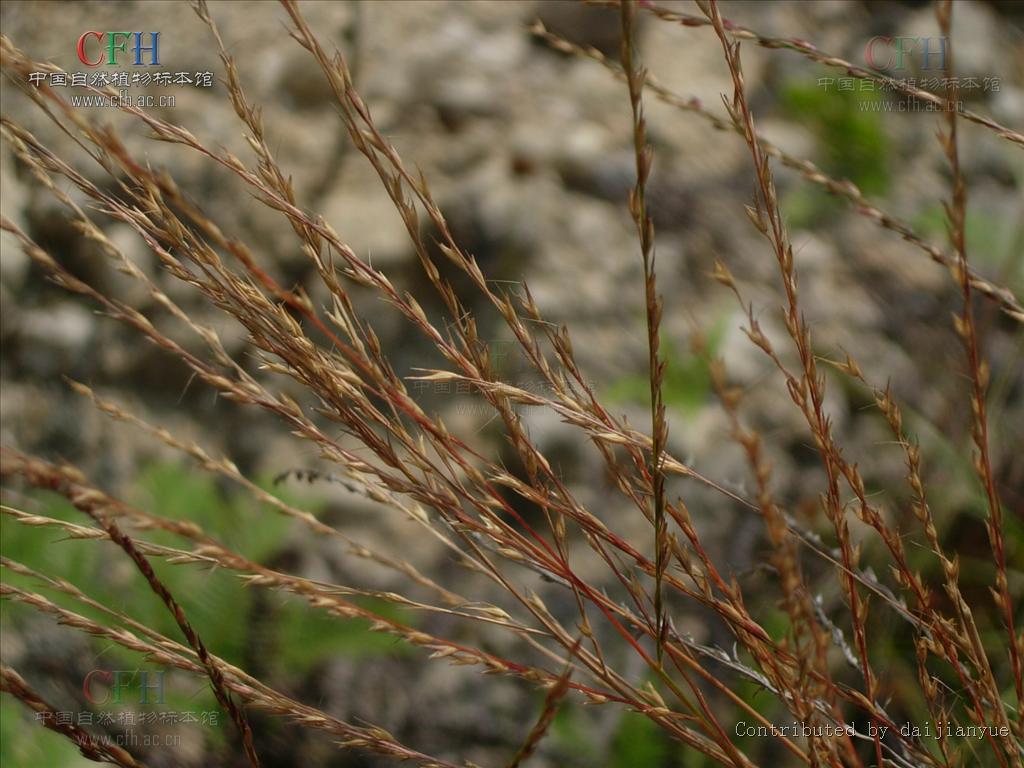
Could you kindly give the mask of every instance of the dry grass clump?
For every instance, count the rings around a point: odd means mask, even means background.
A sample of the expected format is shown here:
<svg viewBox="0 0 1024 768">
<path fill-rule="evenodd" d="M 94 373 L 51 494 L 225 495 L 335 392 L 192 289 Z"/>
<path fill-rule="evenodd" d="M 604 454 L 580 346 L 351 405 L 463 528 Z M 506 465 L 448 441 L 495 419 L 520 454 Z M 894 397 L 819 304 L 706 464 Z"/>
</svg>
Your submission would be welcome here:
<svg viewBox="0 0 1024 768">
<path fill-rule="evenodd" d="M 256 160 L 248 162 L 134 106 L 121 108 L 162 140 L 224 169 L 271 214 L 284 217 L 331 299 L 326 307 L 279 283 L 259 250 L 218 226 L 214 212 L 183 194 L 172 174 L 151 166 L 45 84 L 27 90 L 35 103 L 108 173 L 113 184 L 98 187 L 10 115 L 3 116 L 2 135 L 24 166 L 73 215 L 81 232 L 201 342 L 202 354 L 164 333 L 140 311 L 79 278 L 10 220 L 1 225 L 51 279 L 185 363 L 199 381 L 234 403 L 267 411 L 318 452 L 338 482 L 405 516 L 448 549 L 459 566 L 491 583 L 492 591 L 461 593 L 474 584 L 421 573 L 399 551 L 378 551 L 261 488 L 236 467 L 72 381 L 106 415 L 147 433 L 251 494 L 256 501 L 400 576 L 408 594 L 320 582 L 267 566 L 225 546 L 194 523 L 158 517 L 105 493 L 73 466 L 3 449 L 2 477 L 62 495 L 84 515 L 79 525 L 5 505 L 3 512 L 19 525 L 53 527 L 70 538 L 117 542 L 174 616 L 187 644 L 179 644 L 70 584 L 5 557 L 0 564 L 107 616 L 101 623 L 58 605 L 40 593 L 4 583 L 1 593 L 73 628 L 145 654 L 154 662 L 206 676 L 237 728 L 239 751 L 258 766 L 259 733 L 254 741 L 245 710 L 255 707 L 333 736 L 339 744 L 430 766 L 459 764 L 418 751 L 379 726 L 348 723 L 282 694 L 214 655 L 149 561 L 226 569 L 255 589 L 283 590 L 342 621 L 357 618 L 432 657 L 522 681 L 547 692 L 539 715 L 523 718 L 523 743 L 506 764 L 528 763 L 566 699 L 635 710 L 679 742 L 723 765 L 935 766 L 1024 764 L 1023 636 L 1017 632 L 1011 554 L 993 467 L 985 403 L 989 374 L 972 308 L 979 299 L 994 302 L 1012 322 L 1024 322 L 1019 299 L 971 269 L 965 243 L 966 191 L 957 151 L 959 122 L 969 120 L 1008 142 L 1024 144 L 1020 134 L 974 112 L 947 111 L 941 140 L 954 178 L 948 213 L 952 250 L 934 245 L 867 200 L 852 182 L 830 178 L 812 163 L 786 154 L 760 136 L 744 85 L 740 40 L 792 51 L 860 78 L 881 78 L 798 40 L 768 38 L 723 19 L 714 0 L 700 0 L 701 17 L 623 1 L 621 67 L 536 25 L 534 32 L 562 51 L 595 58 L 625 80 L 622 105 L 631 110 L 637 176 L 628 200 L 643 264 L 652 423 L 640 429 L 615 416 L 601 402 L 574 358 L 569 329 L 548 323 L 527 287 L 502 288 L 459 246 L 424 177 L 410 167 L 376 124 L 341 54 L 326 50 L 294 1 L 284 0 L 295 40 L 314 58 L 331 88 L 352 145 L 372 165 L 407 230 L 422 269 L 448 316 L 444 327 L 429 318 L 421 297 L 398 290 L 386 273 L 355 253 L 326 220 L 303 208 L 266 138 L 259 108 L 250 102 L 228 47 L 203 1 L 194 4 L 220 51 L 231 101 Z M 831 530 L 823 540 L 774 496 L 767 440 L 744 424 L 742 394 L 719 359 L 708 359 L 713 385 L 755 482 L 751 497 L 730 490 L 670 454 L 659 331 L 665 306 L 658 292 L 653 227 L 646 205 L 653 152 L 647 140 L 642 101 L 649 93 L 741 136 L 749 148 L 755 194 L 745 213 L 773 254 L 784 297 L 783 318 L 791 350 L 776 349 L 723 259 L 706 267 L 736 298 L 746 315 L 752 354 L 764 354 L 780 370 L 788 397 L 804 420 L 825 475 L 819 507 Z M 995 571 L 991 605 L 970 605 L 961 593 L 958 555 L 940 537 L 928 503 L 919 448 L 904 430 L 900 407 L 852 358 L 825 361 L 816 351 L 799 301 L 798 270 L 773 181 L 772 159 L 854 205 L 857 211 L 950 268 L 964 299 L 954 321 L 965 350 L 977 474 L 988 506 L 986 525 Z M 486 401 L 525 472 L 514 475 L 470 435 L 459 435 L 419 403 L 351 296 L 356 288 L 377 293 L 445 362 L 414 378 L 468 387 Z M 825 364 L 870 394 L 904 456 L 913 528 L 901 528 L 873 502 L 857 464 L 840 443 L 825 405 Z M 645 72 L 633 37 L 636 13 L 706 29 L 718 37 L 734 88 L 724 116 L 670 92 Z M 771 553 L 765 569 L 785 622 L 782 631 L 766 629 L 764 595 L 751 596 L 709 552 L 694 520 L 702 513 L 666 491 L 669 477 L 686 478 L 762 519 Z M 630 542 L 578 500 L 524 426 L 523 406 L 547 408 L 598 450 L 627 513 L 650 524 L 650 541 Z M 167 271 L 242 325 L 263 372 L 257 377 L 228 353 L 216 332 L 198 323 L 121 251 L 96 222 L 98 215 L 121 222 L 142 237 Z M 504 323 L 546 391 L 533 392 L 501 378 L 475 315 L 434 262 L 423 224 L 437 233 L 437 248 Z M 365 608 L 363 596 L 442 615 L 513 638 L 514 652 L 493 653 L 486 645 L 436 635 Z M 913 644 L 918 679 L 890 686 L 873 638 L 878 614 Z M 984 727 L 983 737 L 968 744 L 904 734 L 901 716 L 923 706 L 934 721 Z M 693 604 L 728 631 L 732 647 L 705 646 L 677 627 L 672 613 Z M 57 67 L 31 58 L 4 37 L 2 68 L 16 82 Z M 125 750 L 97 747 L 77 727 L 62 730 L 90 759 L 139 766 Z M 6 666 L 2 687 L 37 712 L 54 710 Z M 939 580 L 922 577 L 906 551 L 912 541 L 940 564 Z M 727 713 L 769 732 L 774 752 L 737 733 Z M 849 526 L 857 519 L 882 546 L 868 563 Z M 826 615 L 818 598 L 825 583 L 840 589 L 846 610 Z M 812 729 L 810 737 L 778 730 L 765 712 L 780 712 Z M 509 498 L 527 501 L 543 512 L 540 524 L 524 519 Z M 583 578 L 573 561 L 600 562 L 605 579 Z M 180 548 L 146 541 L 153 529 L 175 534 Z M 907 95 L 944 106 L 958 101 L 911 88 Z M 938 6 L 943 33 L 951 38 L 952 3 Z M 623 650 L 639 659 L 641 671 L 621 665 Z"/>
</svg>

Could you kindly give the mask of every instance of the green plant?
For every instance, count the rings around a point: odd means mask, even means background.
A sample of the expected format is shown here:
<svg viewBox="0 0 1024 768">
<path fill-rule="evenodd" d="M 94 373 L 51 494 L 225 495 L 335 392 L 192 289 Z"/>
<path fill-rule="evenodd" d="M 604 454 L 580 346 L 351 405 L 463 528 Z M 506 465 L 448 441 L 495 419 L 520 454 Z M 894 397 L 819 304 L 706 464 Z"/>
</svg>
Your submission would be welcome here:
<svg viewBox="0 0 1024 768">
<path fill-rule="evenodd" d="M 801 121 L 809 125 L 827 150 L 824 168 L 829 175 L 848 178 L 867 194 L 884 196 L 889 184 L 890 155 L 880 113 L 869 108 L 882 102 L 882 95 L 876 91 L 830 91 L 800 83 L 789 83 L 782 90 L 779 103 L 794 117 L 805 118 Z"/>
<path fill-rule="evenodd" d="M 726 330 L 726 319 L 724 315 L 714 324 L 705 342 L 705 350 L 701 353 L 680 354 L 669 340 L 663 344 L 665 369 L 663 388 L 666 405 L 688 416 L 693 415 L 714 396 L 706 355 L 717 356 Z M 649 395 L 647 379 L 638 375 L 626 375 L 610 383 L 607 389 L 606 396 L 610 402 L 645 402 Z"/>
</svg>

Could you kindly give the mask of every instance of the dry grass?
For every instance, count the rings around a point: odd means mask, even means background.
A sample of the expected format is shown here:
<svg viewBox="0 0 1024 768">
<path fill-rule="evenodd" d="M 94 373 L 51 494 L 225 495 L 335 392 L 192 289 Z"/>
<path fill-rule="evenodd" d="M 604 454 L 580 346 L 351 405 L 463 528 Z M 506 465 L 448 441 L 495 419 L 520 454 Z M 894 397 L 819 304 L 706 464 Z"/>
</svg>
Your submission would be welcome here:
<svg viewBox="0 0 1024 768">
<path fill-rule="evenodd" d="M 262 489 L 235 467 L 73 382 L 101 411 L 191 457 L 199 467 L 237 484 L 258 502 L 402 577 L 409 594 L 319 582 L 265 566 L 221 544 L 193 523 L 159 518 L 103 492 L 72 466 L 3 449 L 2 478 L 61 493 L 85 514 L 81 526 L 5 506 L 3 512 L 20 525 L 55 527 L 69 537 L 119 543 L 175 617 L 189 645 L 181 645 L 86 595 L 80 588 L 5 557 L 2 566 L 105 614 L 101 623 L 59 606 L 41 594 L 4 583 L 2 593 L 80 631 L 146 654 L 153 662 L 205 675 L 240 731 L 239 743 L 253 765 L 259 762 L 244 710 L 252 706 L 335 736 L 340 747 L 367 750 L 428 766 L 456 765 L 406 745 L 381 727 L 350 724 L 283 695 L 210 653 L 148 560 L 226 569 L 254 588 L 284 590 L 339 619 L 368 618 L 372 628 L 448 662 L 523 681 L 547 691 L 542 710 L 507 765 L 518 766 L 535 753 L 563 699 L 636 710 L 673 738 L 723 765 L 1024 766 L 1023 636 L 1017 634 L 1002 503 L 997 492 L 985 405 L 988 371 L 972 307 L 977 295 L 996 304 L 1016 323 L 1024 320 L 1018 298 L 970 269 L 965 243 L 966 192 L 957 152 L 957 122 L 965 119 L 1019 145 L 1020 134 L 972 112 L 949 112 L 942 140 L 954 178 L 949 213 L 952 255 L 867 201 L 853 183 L 828 177 L 810 162 L 787 155 L 759 136 L 743 78 L 739 40 L 791 51 L 859 77 L 879 78 L 802 41 L 767 38 L 723 19 L 715 2 L 699 2 L 703 17 L 622 2 L 622 69 L 536 26 L 534 31 L 564 51 L 597 59 L 626 80 L 622 109 L 631 108 L 637 177 L 629 202 L 644 268 L 651 413 L 650 435 L 616 417 L 601 403 L 575 360 L 568 330 L 548 323 L 526 287 L 501 292 L 455 239 L 424 178 L 411 169 L 378 127 L 355 87 L 346 58 L 324 48 L 295 3 L 285 0 L 294 39 L 316 60 L 333 93 L 353 147 L 371 164 L 405 225 L 424 273 L 450 319 L 442 328 L 429 319 L 418 297 L 400 291 L 314 212 L 304 210 L 266 140 L 261 117 L 205 4 L 195 5 L 220 51 L 235 113 L 247 133 L 255 163 L 205 145 L 189 131 L 130 106 L 122 109 L 159 139 L 226 170 L 272 214 L 285 217 L 331 298 L 324 308 L 280 284 L 242 237 L 221 231 L 211 211 L 185 197 L 172 176 L 133 155 L 114 132 L 92 123 L 45 83 L 28 94 L 115 182 L 105 189 L 91 182 L 8 114 L 3 117 L 3 137 L 25 167 L 73 215 L 81 231 L 203 344 L 204 354 L 188 350 L 134 308 L 81 280 L 10 220 L 1 224 L 50 278 L 185 363 L 202 383 L 234 403 L 266 411 L 313 447 L 345 486 L 399 512 L 443 544 L 462 567 L 490 582 L 491 590 L 462 595 L 463 585 L 422 573 L 397 552 L 379 552 Z M 870 394 L 904 455 L 914 529 L 899 528 L 872 500 L 856 462 L 843 451 L 825 406 L 826 379 L 801 308 L 797 266 L 773 181 L 772 159 L 855 205 L 856 210 L 951 269 L 964 297 L 955 325 L 966 350 L 978 474 L 988 505 L 987 528 L 996 573 L 991 606 L 969 605 L 961 594 L 958 555 L 939 535 L 927 499 L 920 452 L 890 391 L 874 385 L 853 358 L 827 364 Z M 645 90 L 743 137 L 749 149 L 756 195 L 746 214 L 776 260 L 790 350 L 775 349 L 724 261 L 706 266 L 746 312 L 752 354 L 765 354 L 782 373 L 786 394 L 803 418 L 825 474 L 820 510 L 832 528 L 826 541 L 805 528 L 773 495 L 767 441 L 744 424 L 742 396 L 720 360 L 708 359 L 714 386 L 756 483 L 752 498 L 735 493 L 669 454 L 659 333 L 664 305 L 657 291 L 653 229 L 646 203 L 652 158 L 641 105 Z M 526 473 L 520 477 L 419 404 L 351 298 L 356 286 L 379 294 L 446 363 L 422 372 L 418 379 L 468 385 L 486 400 Z M 686 477 L 762 518 L 771 554 L 767 565 L 786 624 L 782 632 L 766 630 L 764 596 L 749 595 L 709 553 L 685 502 L 665 491 L 667 477 Z M 717 34 L 734 88 L 724 118 L 659 86 L 640 66 L 633 29 L 638 11 Z M 651 540 L 632 544 L 578 500 L 524 427 L 520 406 L 547 408 L 599 451 L 628 514 L 642 515 L 651 525 Z M 94 219 L 97 214 L 125 224 L 142 237 L 167 271 L 239 322 L 264 370 L 256 377 L 227 353 L 216 332 L 196 322 L 120 251 Z M 547 391 L 541 395 L 500 379 L 472 312 L 435 264 L 423 232 L 424 218 L 434 227 L 440 251 L 502 319 Z M 441 637 L 367 610 L 359 597 L 372 597 L 509 634 L 517 651 L 496 655 L 480 644 Z M 776 732 L 777 756 L 761 763 L 725 713 L 771 729 L 760 702 L 739 691 L 743 682 L 798 721 L 830 733 L 809 738 Z M 916 649 L 917 680 L 895 689 L 884 681 L 886 660 L 873 652 L 871 614 L 885 614 Z M 903 735 L 896 714 L 924 705 L 934 720 L 985 727 L 984 738 L 968 746 Z M 672 611 L 696 605 L 729 631 L 734 648 L 701 645 L 675 626 Z M 17 83 L 55 66 L 34 60 L 3 38 L 2 67 Z M 905 552 L 908 540 L 919 541 L 941 566 L 941 580 L 929 584 Z M 3 669 L 4 688 L 36 711 L 51 710 L 14 671 Z M 867 564 L 849 529 L 854 518 L 871 530 L 881 547 Z M 825 582 L 840 588 L 847 611 L 826 616 L 816 598 Z M 573 564 L 580 546 L 605 569 L 606 581 L 583 578 Z M 509 503 L 510 493 L 539 507 L 546 526 L 532 525 Z M 82 747 L 87 758 L 138 766 L 128 753 Z M 177 549 L 145 541 L 146 530 L 167 530 L 183 540 Z M 639 675 L 616 663 L 623 648 L 640 659 Z M 999 634 L 981 632 L 976 614 L 998 616 Z M 951 2 L 939 7 L 944 34 L 951 36 Z M 913 97 L 940 104 L 958 101 L 912 89 Z M 360 442 L 359 452 L 332 436 L 334 427 Z M 283 378 L 299 384 L 302 401 L 284 393 Z M 71 184 L 95 209 L 87 212 L 66 189 Z M 540 573 L 554 592 L 526 586 Z M 550 603 L 575 606 L 570 621 Z"/>
</svg>

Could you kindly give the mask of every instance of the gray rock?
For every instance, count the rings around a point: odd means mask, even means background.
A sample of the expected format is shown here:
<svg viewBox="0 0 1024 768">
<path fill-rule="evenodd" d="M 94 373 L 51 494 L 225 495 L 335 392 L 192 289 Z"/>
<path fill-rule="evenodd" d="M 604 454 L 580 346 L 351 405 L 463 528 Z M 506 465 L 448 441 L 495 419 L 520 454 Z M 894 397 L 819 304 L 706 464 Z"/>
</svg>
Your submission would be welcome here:
<svg viewBox="0 0 1024 768">
<path fill-rule="evenodd" d="M 621 38 L 621 25 L 618 13 L 614 8 L 605 8 L 585 5 L 571 0 L 546 0 L 537 7 L 537 15 L 549 30 L 572 41 L 577 44 L 596 48 L 606 55 L 618 57 Z M 637 27 L 646 22 L 641 14 L 637 19 Z"/>
<path fill-rule="evenodd" d="M 82 350 L 93 335 L 95 327 L 95 317 L 84 305 L 65 301 L 53 307 L 25 309 L 21 326 L 21 336 L 24 341 L 53 349 L 64 354 L 72 354 Z"/>
</svg>

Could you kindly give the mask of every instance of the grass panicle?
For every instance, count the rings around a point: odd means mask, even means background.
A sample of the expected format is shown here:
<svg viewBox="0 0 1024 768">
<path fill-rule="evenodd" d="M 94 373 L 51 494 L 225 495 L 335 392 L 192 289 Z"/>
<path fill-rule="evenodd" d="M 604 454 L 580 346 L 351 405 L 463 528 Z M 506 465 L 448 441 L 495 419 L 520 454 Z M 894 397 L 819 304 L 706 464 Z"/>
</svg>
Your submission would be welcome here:
<svg viewBox="0 0 1024 768">
<path fill-rule="evenodd" d="M 94 387 L 67 378 L 65 384 L 103 415 L 236 490 L 254 512 L 277 515 L 351 559 L 352 583 L 331 583 L 264 561 L 202 524 L 133 505 L 72 465 L 7 446 L 0 453 L 4 523 L 102 547 L 115 543 L 170 612 L 186 641 L 180 644 L 80 585 L 5 551 L 0 595 L 86 635 L 207 680 L 240 734 L 241 751 L 252 766 L 262 745 L 254 711 L 327 736 L 338 746 L 433 768 L 473 765 L 454 756 L 429 754 L 378 725 L 344 720 L 272 687 L 205 645 L 206 630 L 185 616 L 192 595 L 174 593 L 153 567 L 218 570 L 250 588 L 280 593 L 313 614 L 362 625 L 419 655 L 542 691 L 539 715 L 521 729 L 500 764 L 527 767 L 555 737 L 557 717 L 575 703 L 633 714 L 656 732 L 715 763 L 736 768 L 783 765 L 919 768 L 1024 764 L 1023 637 L 1014 625 L 1018 582 L 986 400 L 990 376 L 974 297 L 983 296 L 1014 327 L 1024 319 L 1019 297 L 969 264 L 966 243 L 967 190 L 958 150 L 958 123 L 1018 146 L 1021 134 L 973 110 L 947 111 L 940 139 L 954 180 L 947 212 L 952 247 L 939 247 L 865 197 L 857 186 L 773 145 L 760 133 L 743 70 L 740 42 L 786 51 L 939 107 L 959 103 L 955 86 L 942 97 L 857 66 L 796 38 L 768 37 L 724 18 L 715 0 L 698 0 L 699 16 L 632 0 L 593 0 L 619 12 L 620 63 L 534 24 L 531 31 L 560 52 L 598 61 L 626 86 L 634 179 L 620 214 L 635 227 L 642 271 L 650 424 L 639 429 L 613 411 L 576 359 L 570 329 L 550 321 L 528 287 L 495 280 L 459 239 L 426 179 L 379 125 L 346 56 L 329 48 L 294 0 L 281 0 L 291 36 L 324 78 L 351 154 L 369 165 L 402 223 L 423 280 L 409 292 L 350 245 L 294 188 L 212 9 L 198 0 L 191 4 L 221 59 L 225 92 L 249 148 L 244 159 L 166 118 L 124 102 L 117 107 L 129 124 L 216 171 L 286 226 L 317 284 L 315 292 L 289 286 L 253 233 L 237 232 L 114 129 L 92 120 L 46 81 L 28 86 L 29 74 L 64 71 L 0 38 L 1 68 L 71 143 L 60 149 L 12 113 L 0 120 L 3 141 L 28 177 L 64 211 L 79 235 L 148 299 L 141 310 L 99 281 L 79 273 L 29 227 L 6 217 L 0 227 L 50 281 L 179 362 L 226 407 L 265 412 L 320 460 L 317 468 L 284 468 L 273 487 Z M 773 174 L 785 167 L 951 270 L 963 302 L 953 320 L 966 354 L 976 475 L 985 498 L 987 538 L 994 564 L 993 606 L 972 605 L 958 552 L 937 514 L 924 451 L 893 390 L 851 356 L 833 360 L 816 347 Z M 751 482 L 747 488 L 677 455 L 669 439 L 667 317 L 677 308 L 659 294 L 650 180 L 654 159 L 644 108 L 645 92 L 745 141 L 754 200 L 735 219 L 758 232 L 782 298 L 780 335 L 772 334 L 725 253 L 704 267 L 740 310 L 751 352 L 775 370 L 780 402 L 795 409 L 820 482 L 815 511 L 799 510 L 773 482 L 774 435 L 759 432 L 747 396 L 698 326 L 690 339 Z M 666 88 L 641 64 L 640 15 L 714 41 L 731 82 L 724 115 Z M 411 525 L 446 554 L 452 567 L 433 573 L 389 541 L 364 543 L 341 522 L 316 515 L 277 491 L 289 481 L 329 482 Z M 833 378 L 864 395 L 865 414 L 893 437 L 900 487 L 884 505 L 827 404 Z M 522 416 L 524 407 L 546 410 L 596 452 L 616 514 L 598 514 L 574 490 Z M 477 434 L 445 419 L 413 394 L 421 381 L 457 387 L 481 398 L 510 453 L 501 459 Z M 755 523 L 766 546 L 755 586 L 723 559 L 704 526 L 718 506 Z M 365 295 L 379 299 L 433 361 L 402 376 L 395 356 L 357 307 Z M 484 316 L 497 322 L 542 390 L 508 379 L 482 331 Z M 137 767 L 139 758 L 50 717 L 42 719 L 93 760 Z M 165 276 L 245 332 L 241 353 L 162 285 Z M 908 712 L 983 732 L 966 747 L 901 730 Z M 141 238 L 166 274 L 154 280 L 107 233 L 112 221 Z M 18 673 L 4 665 L 1 688 L 37 714 L 56 712 Z M 874 646 L 880 628 L 904 642 L 908 674 L 896 687 L 886 677 L 891 646 Z M 57 494 L 86 517 L 64 520 L 35 504 L 30 488 Z M 730 716 L 763 730 L 771 741 L 742 738 Z M 362 565 L 388 574 L 389 589 L 361 579 Z M 952 2 L 937 12 L 943 35 L 952 38 Z M 622 531 L 626 519 L 647 525 L 642 544 Z M 813 728 L 811 736 L 776 729 L 782 718 Z M 684 616 L 711 626 L 705 638 L 689 634 Z M 93 95 L 114 95 L 110 88 L 85 86 Z"/>
</svg>

